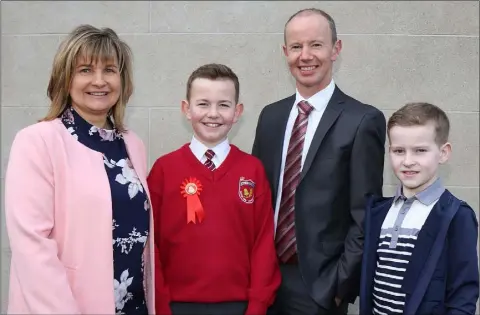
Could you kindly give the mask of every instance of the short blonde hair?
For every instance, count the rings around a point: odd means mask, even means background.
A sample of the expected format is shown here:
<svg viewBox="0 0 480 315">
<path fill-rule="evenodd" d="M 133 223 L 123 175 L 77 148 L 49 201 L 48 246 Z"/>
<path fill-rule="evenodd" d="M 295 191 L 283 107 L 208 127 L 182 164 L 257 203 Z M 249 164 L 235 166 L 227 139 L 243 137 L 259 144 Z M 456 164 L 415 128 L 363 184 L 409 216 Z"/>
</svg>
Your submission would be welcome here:
<svg viewBox="0 0 480 315">
<path fill-rule="evenodd" d="M 435 140 L 438 146 L 442 146 L 448 141 L 450 129 L 450 122 L 446 113 L 438 106 L 424 102 L 411 102 L 413 103 L 408 103 L 392 114 L 387 123 L 387 132 L 390 139 L 390 131 L 393 127 L 398 126 L 406 127 L 413 126 L 423 126 L 429 123 L 433 123 L 435 127 Z"/>
<path fill-rule="evenodd" d="M 240 87 L 239 80 L 237 76 L 232 69 L 225 65 L 221 64 L 211 63 L 213 64 L 206 64 L 201 66 L 192 72 L 187 82 L 186 98 L 190 101 L 191 91 L 194 80 L 202 78 L 212 80 L 221 80 L 223 79 L 232 81 L 234 85 L 235 89 L 235 102 L 238 103 L 239 99 Z"/>
<path fill-rule="evenodd" d="M 99 60 L 105 62 L 115 59 L 118 63 L 122 89 L 118 100 L 111 110 L 111 118 L 113 118 L 114 127 L 120 132 L 125 132 L 124 122 L 125 110 L 128 101 L 133 92 L 132 53 L 130 47 L 123 41 L 118 36 L 111 28 L 97 28 L 90 25 L 80 25 L 72 31 L 66 39 L 61 44 L 54 58 L 52 70 L 47 90 L 47 94 L 51 101 L 51 105 L 47 114 L 41 121 L 48 121 L 60 117 L 71 101 L 69 93 L 77 61 L 78 58 L 83 56 L 87 62 L 92 63 Z"/>
</svg>

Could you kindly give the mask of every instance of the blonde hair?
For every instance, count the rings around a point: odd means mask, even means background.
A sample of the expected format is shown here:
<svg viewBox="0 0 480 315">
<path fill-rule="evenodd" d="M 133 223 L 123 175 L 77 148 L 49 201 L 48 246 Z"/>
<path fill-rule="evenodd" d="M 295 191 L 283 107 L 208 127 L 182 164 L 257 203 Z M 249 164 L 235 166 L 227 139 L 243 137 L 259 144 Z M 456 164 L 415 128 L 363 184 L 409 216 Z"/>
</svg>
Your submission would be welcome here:
<svg viewBox="0 0 480 315">
<path fill-rule="evenodd" d="M 221 64 L 212 63 L 201 66 L 192 72 L 187 82 L 186 99 L 190 100 L 192 85 L 194 80 L 201 78 L 212 80 L 219 80 L 223 79 L 230 80 L 234 83 L 235 91 L 235 102 L 238 103 L 239 99 L 240 87 L 239 80 L 237 76 L 232 69 L 225 65 Z"/>
<path fill-rule="evenodd" d="M 449 137 L 450 125 L 449 119 L 446 113 L 438 106 L 424 102 L 411 102 L 413 103 L 408 103 L 392 114 L 387 123 L 387 133 L 390 138 L 390 131 L 393 127 L 398 126 L 408 127 L 411 126 L 423 126 L 429 123 L 433 123 L 435 127 L 435 140 L 438 145 L 441 146 L 447 142 Z"/>
<path fill-rule="evenodd" d="M 54 58 L 52 70 L 47 90 L 47 94 L 51 101 L 51 105 L 47 114 L 41 121 L 48 121 L 60 117 L 71 101 L 69 93 L 78 57 L 84 57 L 88 63 L 101 60 L 104 63 L 113 59 L 118 62 L 122 89 L 118 100 L 111 110 L 110 115 L 113 121 L 115 128 L 120 132 L 125 132 L 123 121 L 125 114 L 125 109 L 128 101 L 133 92 L 132 53 L 130 47 L 123 41 L 118 36 L 111 28 L 96 28 L 90 25 L 80 25 L 72 31 L 66 39 L 61 44 Z"/>
</svg>

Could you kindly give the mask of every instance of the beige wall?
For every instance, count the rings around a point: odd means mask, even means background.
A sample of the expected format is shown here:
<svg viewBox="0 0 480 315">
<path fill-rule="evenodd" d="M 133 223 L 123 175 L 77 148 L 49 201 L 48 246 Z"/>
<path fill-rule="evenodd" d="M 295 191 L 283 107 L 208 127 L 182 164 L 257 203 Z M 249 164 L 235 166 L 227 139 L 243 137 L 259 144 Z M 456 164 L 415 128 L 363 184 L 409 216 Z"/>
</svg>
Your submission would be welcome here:
<svg viewBox="0 0 480 315">
<path fill-rule="evenodd" d="M 250 152 L 257 116 L 264 105 L 294 93 L 294 84 L 285 65 L 281 50 L 283 26 L 287 18 L 298 9 L 312 7 L 324 9 L 334 17 L 343 47 L 342 56 L 336 67 L 335 80 L 344 91 L 364 102 L 377 106 L 388 116 L 407 101 L 427 101 L 438 105 L 447 111 L 451 119 L 454 154 L 449 164 L 442 171 L 449 189 L 472 205 L 478 213 L 479 202 L 479 4 L 475 1 L 400 2 L 382 1 L 297 1 L 210 1 L 143 1 L 53 2 L 1 1 L 1 131 L 2 165 L 1 180 L 3 197 L 4 172 L 12 139 L 17 131 L 45 114 L 47 104 L 46 91 L 52 59 L 60 41 L 72 28 L 81 23 L 90 23 L 96 26 L 109 26 L 115 30 L 132 46 L 135 57 L 135 94 L 129 105 L 128 123 L 143 139 L 148 147 L 150 166 L 158 156 L 176 148 L 190 139 L 190 129 L 180 115 L 179 105 L 184 93 L 186 80 L 192 70 L 203 63 L 218 62 L 231 66 L 239 75 L 241 84 L 241 98 L 246 107 L 244 116 L 232 132 L 231 141 Z M 7 295 L 10 249 L 2 223 L 2 266 L 1 270 L 2 302 Z M 387 166 L 385 174 L 385 192 L 391 194 L 395 180 Z"/>
</svg>

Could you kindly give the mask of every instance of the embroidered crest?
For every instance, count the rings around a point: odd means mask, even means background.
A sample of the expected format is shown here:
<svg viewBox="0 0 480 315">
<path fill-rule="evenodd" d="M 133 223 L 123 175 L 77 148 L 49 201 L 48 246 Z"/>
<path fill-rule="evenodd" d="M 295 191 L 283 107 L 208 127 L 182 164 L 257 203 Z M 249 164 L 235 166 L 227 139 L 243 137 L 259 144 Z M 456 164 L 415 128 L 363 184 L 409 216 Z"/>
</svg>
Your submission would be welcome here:
<svg viewBox="0 0 480 315">
<path fill-rule="evenodd" d="M 254 181 L 249 179 L 245 179 L 244 177 L 240 177 L 239 181 L 239 185 L 238 192 L 240 199 L 244 202 L 248 204 L 250 204 L 254 202 L 254 191 L 255 183 Z"/>
</svg>

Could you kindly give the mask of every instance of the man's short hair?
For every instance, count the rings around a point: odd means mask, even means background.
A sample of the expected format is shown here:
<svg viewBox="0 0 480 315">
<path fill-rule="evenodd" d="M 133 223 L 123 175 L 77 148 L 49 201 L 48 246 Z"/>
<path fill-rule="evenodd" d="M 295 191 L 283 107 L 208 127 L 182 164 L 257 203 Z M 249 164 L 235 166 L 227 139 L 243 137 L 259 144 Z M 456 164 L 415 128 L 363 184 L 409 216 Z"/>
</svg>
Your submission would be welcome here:
<svg viewBox="0 0 480 315">
<path fill-rule="evenodd" d="M 327 19 L 331 31 L 332 37 L 332 44 L 335 44 L 337 41 L 337 34 L 335 22 L 333 18 L 327 13 L 324 11 L 320 9 L 314 8 L 307 8 L 299 11 L 294 14 L 289 18 L 285 24 L 284 29 L 284 41 L 286 44 L 286 30 L 287 26 L 291 20 L 297 16 L 316 14 L 320 15 Z"/>
</svg>

